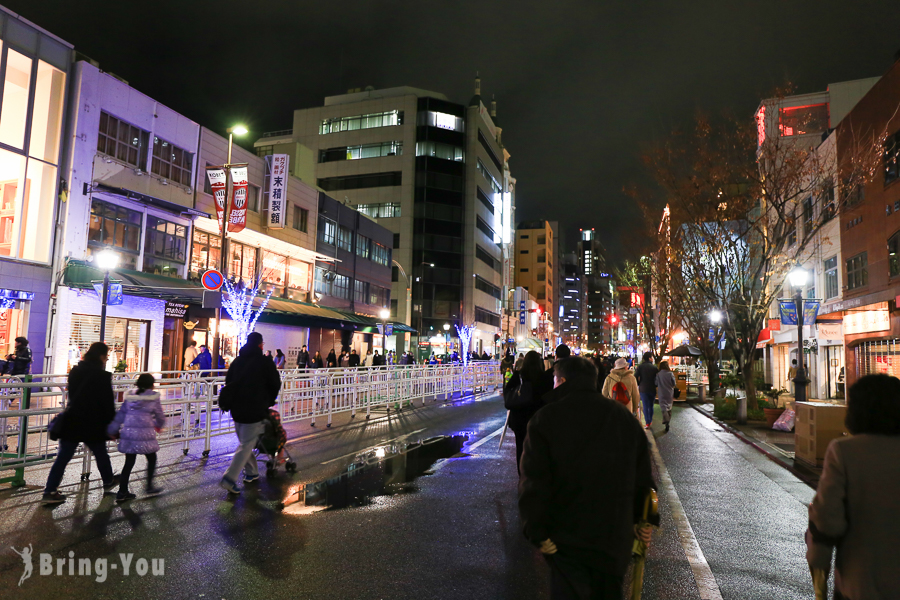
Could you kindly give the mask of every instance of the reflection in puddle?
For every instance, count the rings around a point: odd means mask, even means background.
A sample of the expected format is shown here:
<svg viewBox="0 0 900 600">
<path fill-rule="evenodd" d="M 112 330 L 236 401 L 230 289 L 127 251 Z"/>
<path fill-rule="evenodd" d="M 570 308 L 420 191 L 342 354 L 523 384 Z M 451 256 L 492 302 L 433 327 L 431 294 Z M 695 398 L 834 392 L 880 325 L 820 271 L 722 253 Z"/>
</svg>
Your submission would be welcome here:
<svg viewBox="0 0 900 600">
<path fill-rule="evenodd" d="M 460 451 L 469 437 L 467 433 L 435 437 L 408 443 L 399 443 L 373 448 L 358 455 L 342 474 L 328 480 L 292 487 L 283 503 L 283 512 L 292 515 L 304 515 L 331 509 L 374 505 L 373 497 L 390 496 L 415 492 L 418 488 L 411 482 L 425 473 L 439 460 L 461 455 Z"/>
</svg>

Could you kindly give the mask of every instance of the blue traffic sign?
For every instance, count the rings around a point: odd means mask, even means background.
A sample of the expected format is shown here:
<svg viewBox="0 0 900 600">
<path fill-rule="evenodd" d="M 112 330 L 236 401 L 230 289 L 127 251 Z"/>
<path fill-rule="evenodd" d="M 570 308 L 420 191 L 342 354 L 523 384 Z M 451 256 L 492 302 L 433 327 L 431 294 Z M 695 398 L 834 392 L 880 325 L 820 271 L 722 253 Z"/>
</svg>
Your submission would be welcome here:
<svg viewBox="0 0 900 600">
<path fill-rule="evenodd" d="M 222 273 L 214 269 L 210 269 L 205 272 L 201 278 L 201 282 L 204 288 L 211 291 L 215 291 L 221 288 L 224 282 L 224 278 Z"/>
</svg>

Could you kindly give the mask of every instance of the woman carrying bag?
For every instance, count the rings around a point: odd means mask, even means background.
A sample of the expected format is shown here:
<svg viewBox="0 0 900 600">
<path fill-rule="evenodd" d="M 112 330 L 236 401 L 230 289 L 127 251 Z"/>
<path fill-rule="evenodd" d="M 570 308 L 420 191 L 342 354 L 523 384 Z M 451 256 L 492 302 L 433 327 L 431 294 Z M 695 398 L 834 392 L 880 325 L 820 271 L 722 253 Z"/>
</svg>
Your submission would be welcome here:
<svg viewBox="0 0 900 600">
<path fill-rule="evenodd" d="M 111 373 L 105 370 L 109 352 L 108 346 L 101 342 L 94 342 L 82 359 L 70 372 L 68 378 L 69 399 L 66 410 L 55 418 L 51 428 L 59 440 L 57 457 L 50 471 L 42 500 L 43 505 L 53 505 L 65 502 L 67 497 L 57 491 L 67 465 L 75 454 L 79 443 L 84 443 L 93 454 L 102 478 L 104 489 L 109 490 L 118 485 L 119 478 L 113 475 L 110 459 L 106 448 L 107 428 L 116 416 Z"/>
<path fill-rule="evenodd" d="M 544 376 L 543 361 L 539 353 L 530 350 L 524 357 L 521 369 L 514 373 L 504 388 L 504 400 L 509 411 L 508 420 L 508 427 L 514 431 L 516 446 L 517 470 L 520 463 L 528 422 L 541 406 L 541 400 L 544 394 L 552 389 L 552 385 L 547 386 L 547 380 Z"/>
</svg>

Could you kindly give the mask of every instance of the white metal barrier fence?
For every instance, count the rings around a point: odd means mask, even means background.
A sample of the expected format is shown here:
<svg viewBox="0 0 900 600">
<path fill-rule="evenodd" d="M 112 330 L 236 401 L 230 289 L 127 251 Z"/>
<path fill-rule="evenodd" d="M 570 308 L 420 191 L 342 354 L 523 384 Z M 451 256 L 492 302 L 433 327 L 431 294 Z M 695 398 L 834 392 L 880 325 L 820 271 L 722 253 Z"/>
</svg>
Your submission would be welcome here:
<svg viewBox="0 0 900 600">
<path fill-rule="evenodd" d="M 281 371 L 282 387 L 275 406 L 285 423 L 308 419 L 313 427 L 321 419 L 330 427 L 336 414 L 349 413 L 351 418 L 364 414 L 366 419 L 377 413 L 385 413 L 428 400 L 444 400 L 496 389 L 503 384 L 498 364 L 495 360 L 461 365 L 397 365 L 391 366 Z M 14 471 L 11 476 L 0 478 L 0 483 L 9 482 L 15 486 L 24 485 L 24 471 L 27 467 L 53 462 L 58 443 L 49 439 L 48 424 L 68 403 L 67 375 L 0 376 L 0 471 Z M 155 373 L 157 387 L 167 419 L 167 426 L 159 435 L 160 446 L 180 446 L 186 456 L 192 445 L 202 445 L 202 456 L 209 456 L 212 437 L 234 432 L 230 413 L 224 413 L 218 409 L 218 393 L 224 383 L 224 371 L 182 371 Z M 117 406 L 126 391 L 132 388 L 139 373 L 117 373 L 112 377 Z M 90 475 L 89 454 L 81 449 L 83 460 L 83 480 Z M 115 452 L 115 443 L 110 443 L 110 450 Z"/>
</svg>

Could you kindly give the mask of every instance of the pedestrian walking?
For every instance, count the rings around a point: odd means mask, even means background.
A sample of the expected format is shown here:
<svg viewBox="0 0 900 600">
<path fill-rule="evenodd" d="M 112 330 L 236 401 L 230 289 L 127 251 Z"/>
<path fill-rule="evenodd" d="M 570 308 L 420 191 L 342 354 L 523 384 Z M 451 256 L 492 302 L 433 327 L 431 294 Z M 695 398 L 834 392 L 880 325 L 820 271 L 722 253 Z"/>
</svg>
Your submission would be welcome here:
<svg viewBox="0 0 900 600">
<path fill-rule="evenodd" d="M 543 388 L 548 391 L 554 389 L 554 373 L 553 364 L 543 373 Z M 570 348 L 565 344 L 560 344 L 556 349 L 556 361 L 561 360 L 571 356 Z"/>
<path fill-rule="evenodd" d="M 342 351 L 340 359 L 339 364 L 342 368 L 348 368 L 349 366 L 349 356 L 346 352 Z"/>
<path fill-rule="evenodd" d="M 275 364 L 277 369 L 282 370 L 286 367 L 286 357 L 282 351 L 282 349 L 277 349 L 275 357 Z"/>
<path fill-rule="evenodd" d="M 548 385 L 543 367 L 543 362 L 540 354 L 535 351 L 529 351 L 523 358 L 522 368 L 514 373 L 504 388 L 504 398 L 516 392 L 525 393 L 529 396 L 527 404 L 517 408 L 509 408 L 508 426 L 514 433 L 516 444 L 516 452 L 517 470 L 520 470 L 520 465 L 528 423 L 534 415 L 541 407 L 544 394 L 552 390 L 552 383 Z"/>
<path fill-rule="evenodd" d="M 360 363 L 360 359 L 359 355 L 355 349 L 352 349 L 349 358 L 349 367 L 353 368 L 355 367 L 359 367 Z"/>
<path fill-rule="evenodd" d="M 372 366 L 383 366 L 384 364 L 384 356 L 379 354 L 378 350 L 375 350 L 374 355 L 372 361 Z"/>
<path fill-rule="evenodd" d="M 676 385 L 676 378 L 670 368 L 668 361 L 662 361 L 659 366 L 659 371 L 656 377 L 655 382 L 657 387 L 659 403 L 661 408 L 662 417 L 666 433 L 670 430 L 671 413 Z"/>
<path fill-rule="evenodd" d="M 51 505 L 63 503 L 67 497 L 57 491 L 66 467 L 74 455 L 79 443 L 84 443 L 93 454 L 103 482 L 104 490 L 110 490 L 119 484 L 119 478 L 113 474 L 111 463 L 106 447 L 106 442 L 109 438 L 106 432 L 108 424 L 115 418 L 114 394 L 112 386 L 112 374 L 105 370 L 109 349 L 105 343 L 95 342 L 89 348 L 82 359 L 68 374 L 69 401 L 64 412 L 55 418 L 62 420 L 57 429 L 59 438 L 57 456 L 50 470 L 42 499 L 42 504 Z"/>
<path fill-rule="evenodd" d="M 651 352 L 645 352 L 643 355 L 643 361 L 637 368 L 634 373 L 638 384 L 639 393 L 644 413 L 645 427 L 649 429 L 652 422 L 654 410 L 654 404 L 656 397 L 656 376 L 658 373 L 658 369 L 653 362 L 653 356 Z"/>
<path fill-rule="evenodd" d="M 297 368 L 301 369 L 309 368 L 310 356 L 306 345 L 303 345 L 297 356 Z"/>
<path fill-rule="evenodd" d="M 196 365 L 200 371 L 200 377 L 202 378 L 210 376 L 210 370 L 212 367 L 212 356 L 207 346 L 202 344 L 200 347 L 200 351 L 189 365 L 192 366 Z"/>
<path fill-rule="evenodd" d="M 524 355 L 523 353 L 519 353 L 514 365 L 514 370 L 517 371 L 521 370 L 524 359 Z M 455 350 L 454 353 L 455 355 Z"/>
<path fill-rule="evenodd" d="M 373 355 L 371 350 L 368 350 L 365 358 L 364 365 L 367 367 L 371 367 L 373 364 Z"/>
<path fill-rule="evenodd" d="M 900 503 L 900 420 L 900 379 L 884 374 L 862 376 L 849 390 L 845 424 L 852 436 L 833 439 L 826 452 L 823 469 L 815 497 L 809 507 L 809 528 L 806 534 L 807 559 L 818 587 L 826 587 L 833 553 L 836 548 L 835 599 L 883 600 L 900 598 L 900 580 L 895 552 L 900 544 L 900 521 L 896 517 Z"/>
<path fill-rule="evenodd" d="M 162 488 L 154 485 L 154 479 L 159 447 L 157 436 L 165 424 L 165 415 L 161 405 L 159 393 L 153 390 L 155 381 L 152 375 L 145 373 L 138 377 L 135 388 L 126 394 L 122 405 L 107 429 L 107 434 L 112 438 L 119 437 L 118 450 L 125 455 L 125 462 L 121 472 L 116 502 L 121 503 L 135 498 L 137 496 L 129 491 L 129 479 L 138 454 L 145 455 L 147 463 L 147 476 L 145 488 L 146 495 L 156 495 L 162 492 Z"/>
<path fill-rule="evenodd" d="M 268 417 L 270 407 L 274 405 L 281 386 L 281 378 L 273 362 L 263 355 L 264 340 L 260 333 L 254 331 L 248 335 L 246 344 L 240 349 L 238 357 L 232 362 L 225 379 L 227 386 L 235 385 L 232 395 L 233 403 L 230 409 L 239 443 L 228 469 L 219 484 L 230 494 L 239 494 L 241 490 L 236 483 L 243 469 L 244 483 L 249 484 L 258 481 L 259 475 L 257 461 L 253 451 L 265 430 L 265 421 Z"/>
<path fill-rule="evenodd" d="M 190 370 L 193 362 L 199 353 L 196 340 L 191 340 L 186 349 L 185 347 L 183 358 L 183 368 L 185 371 Z"/>
<path fill-rule="evenodd" d="M 640 410 L 640 398 L 638 386 L 634 373 L 628 366 L 627 359 L 619 358 L 614 362 L 614 367 L 604 382 L 602 393 L 604 397 L 617 401 L 629 408 L 636 418 L 639 418 Z"/>
<path fill-rule="evenodd" d="M 519 507 L 525 535 L 545 556 L 551 569 L 551 598 L 559 599 L 621 600 L 623 583 L 635 538 L 650 544 L 651 526 L 637 527 L 642 518 L 641 502 L 650 489 L 654 489 L 647 436 L 625 408 L 597 393 L 597 370 L 590 360 L 580 357 L 572 357 L 557 362 L 554 366 L 557 386 L 567 386 L 568 391 L 562 398 L 541 408 L 528 424 L 521 464 L 519 488 Z"/>
<path fill-rule="evenodd" d="M 318 349 L 315 353 L 314 357 L 309 365 L 309 368 L 320 369 L 324 367 L 324 362 L 322 357 Z"/>
<path fill-rule="evenodd" d="M 332 349 L 327 356 L 326 361 L 326 368 L 335 368 L 337 365 L 337 360 L 334 349 Z"/>
<path fill-rule="evenodd" d="M 31 373 L 32 356 L 32 352 L 29 347 L 29 343 L 26 337 L 15 337 L 15 351 L 12 358 L 9 374 L 14 375 L 24 375 Z"/>
<path fill-rule="evenodd" d="M 795 386 L 794 379 L 796 378 L 798 369 L 797 359 L 792 359 L 791 366 L 788 371 L 787 378 L 787 382 L 790 388 L 792 394 L 795 394 Z"/>
</svg>

